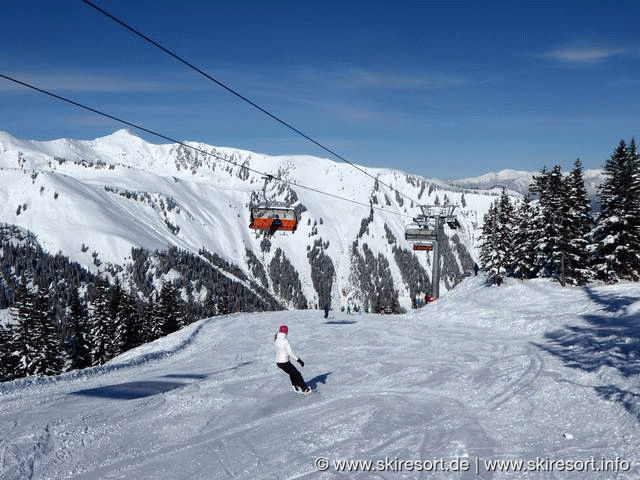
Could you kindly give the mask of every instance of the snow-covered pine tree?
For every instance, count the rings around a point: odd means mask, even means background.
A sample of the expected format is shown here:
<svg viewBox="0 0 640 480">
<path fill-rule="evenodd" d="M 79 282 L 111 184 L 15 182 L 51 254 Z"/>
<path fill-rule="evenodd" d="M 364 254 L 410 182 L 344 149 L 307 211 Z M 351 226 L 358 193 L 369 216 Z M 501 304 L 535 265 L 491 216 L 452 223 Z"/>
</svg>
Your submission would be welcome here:
<svg viewBox="0 0 640 480">
<path fill-rule="evenodd" d="M 4 328 L 0 325 L 0 382 L 14 379 L 16 374 L 17 358 L 13 355 L 14 349 L 13 340 L 13 333 L 12 331 L 14 327 L 9 325 Z"/>
<path fill-rule="evenodd" d="M 52 321 L 52 311 L 48 295 L 21 286 L 17 294 L 16 306 L 12 311 L 15 321 L 15 325 L 11 330 L 14 337 L 10 340 L 14 350 L 12 356 L 15 363 L 15 378 L 37 375 L 51 375 L 61 373 L 63 364 L 60 337 Z"/>
<path fill-rule="evenodd" d="M 600 210 L 592 235 L 594 243 L 594 260 L 597 277 L 608 282 L 615 282 L 621 280 L 640 280 L 640 163 L 634 139 L 628 147 L 622 139 L 611 157 L 606 162 L 604 166 L 605 180 L 599 190 Z"/>
<path fill-rule="evenodd" d="M 482 228 L 480 252 L 480 262 L 483 268 L 489 267 L 492 262 L 494 249 L 493 248 L 493 233 L 495 229 L 497 213 L 497 201 L 490 205 L 488 210 L 483 219 L 483 224 Z"/>
<path fill-rule="evenodd" d="M 533 244 L 533 252 L 532 263 L 530 267 L 531 278 L 539 276 L 541 271 L 546 263 L 546 258 L 541 256 L 540 252 L 543 248 L 543 240 L 545 237 L 546 221 L 541 204 L 541 199 L 546 195 L 549 173 L 545 165 L 538 175 L 533 175 L 533 181 L 529 187 L 529 193 L 532 197 L 533 218 L 529 229 L 531 235 L 530 240 Z"/>
<path fill-rule="evenodd" d="M 590 265 L 589 245 L 590 241 L 590 233 L 593 227 L 593 222 L 590 212 L 591 208 L 588 194 L 585 186 L 581 161 L 577 159 L 574 163 L 574 167 L 567 179 L 567 212 L 566 231 L 567 235 L 564 274 L 566 282 L 575 285 L 585 285 L 593 275 Z"/>
<path fill-rule="evenodd" d="M 160 317 L 158 321 L 161 322 L 161 334 L 166 335 L 174 332 L 180 329 L 182 325 L 181 313 L 178 301 L 178 292 L 171 282 L 164 282 L 160 292 L 160 296 L 158 304 L 157 313 Z"/>
<path fill-rule="evenodd" d="M 550 172 L 544 168 L 539 176 L 534 177 L 534 186 L 533 190 L 539 198 L 537 215 L 534 220 L 534 233 L 536 237 L 535 256 L 534 264 L 537 269 L 537 275 L 543 277 L 553 277 L 565 284 L 565 267 L 569 238 L 568 211 L 569 207 L 568 198 L 568 187 L 561 170 L 561 166 L 555 166 Z"/>
<path fill-rule="evenodd" d="M 107 281 L 101 279 L 96 281 L 94 298 L 89 307 L 88 325 L 89 329 L 90 358 L 92 366 L 102 365 L 112 358 L 113 346 L 113 338 L 114 334 L 113 327 L 109 314 L 109 286 Z"/>
<path fill-rule="evenodd" d="M 37 319 L 35 335 L 35 342 L 37 350 L 32 366 L 34 375 L 55 375 L 61 373 L 64 365 L 62 344 L 60 335 L 55 323 L 55 313 L 52 307 L 49 296 L 46 292 L 34 292 L 34 308 L 33 315 Z"/>
<path fill-rule="evenodd" d="M 632 138 L 629 145 L 630 164 L 630 170 L 632 173 L 631 187 L 629 196 L 630 202 L 629 214 L 632 234 L 630 247 L 636 254 L 636 259 L 635 268 L 636 272 L 640 272 L 640 157 L 634 137 Z"/>
<path fill-rule="evenodd" d="M 139 316 L 138 309 L 134 296 L 127 292 L 124 292 L 120 302 L 120 306 L 117 314 L 116 321 L 118 328 L 118 334 L 120 341 L 122 351 L 126 351 L 144 343 L 141 330 L 141 324 Z"/>
<path fill-rule="evenodd" d="M 206 294 L 204 302 L 204 311 L 206 316 L 213 316 L 218 315 L 218 308 L 216 300 L 211 290 L 209 289 Z"/>
<path fill-rule="evenodd" d="M 480 255 L 481 262 L 486 272 L 488 283 L 500 285 L 508 274 L 512 271 L 514 259 L 513 254 L 514 228 L 514 208 L 505 190 L 503 190 L 501 196 L 490 208 L 484 220 L 483 231 L 483 242 Z"/>
<path fill-rule="evenodd" d="M 8 310 L 13 318 L 13 323 L 9 331 L 12 337 L 9 340 L 11 348 L 10 357 L 10 362 L 13 366 L 13 373 L 12 378 L 21 378 L 29 375 L 28 367 L 34 355 L 35 347 L 32 341 L 32 332 L 35 328 L 34 322 L 31 315 L 29 306 L 32 302 L 31 294 L 26 286 L 26 280 L 18 284 L 16 291 L 16 298 L 14 306 Z"/>
<path fill-rule="evenodd" d="M 146 303 L 144 300 L 139 308 L 139 315 L 141 328 L 140 328 L 142 343 L 146 343 L 155 340 L 161 336 L 159 326 L 156 322 L 155 312 L 156 308 L 156 303 L 153 296 L 146 301 Z"/>
<path fill-rule="evenodd" d="M 515 220 L 513 256 L 513 260 L 514 276 L 521 279 L 535 278 L 536 269 L 534 265 L 536 238 L 534 227 L 534 219 L 536 215 L 536 209 L 532 203 L 531 195 L 526 195 L 522 203 L 515 213 Z"/>
<path fill-rule="evenodd" d="M 87 320 L 87 313 L 84 305 L 79 296 L 78 288 L 75 284 L 69 293 L 68 306 L 67 321 L 69 332 L 65 340 L 67 360 L 66 370 L 72 370 L 85 368 L 91 365 L 89 334 Z"/>
<path fill-rule="evenodd" d="M 111 359 L 124 351 L 124 345 L 126 341 L 127 330 L 126 323 L 119 321 L 122 320 L 120 312 L 124 291 L 117 276 L 114 284 L 109 287 L 108 300 L 109 320 L 113 327 L 113 331 L 111 344 L 109 346 L 109 355 Z"/>
<path fill-rule="evenodd" d="M 225 289 L 219 293 L 218 297 L 217 310 L 219 315 L 226 315 L 232 312 L 231 307 L 230 294 L 227 288 L 223 288 Z"/>
</svg>

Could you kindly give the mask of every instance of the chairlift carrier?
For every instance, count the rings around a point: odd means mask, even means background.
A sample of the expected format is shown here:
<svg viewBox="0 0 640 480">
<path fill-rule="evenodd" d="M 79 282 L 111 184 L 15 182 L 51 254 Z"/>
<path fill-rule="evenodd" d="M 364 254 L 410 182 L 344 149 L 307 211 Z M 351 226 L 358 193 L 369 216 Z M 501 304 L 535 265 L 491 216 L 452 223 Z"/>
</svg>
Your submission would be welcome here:
<svg viewBox="0 0 640 480">
<path fill-rule="evenodd" d="M 406 227 L 405 232 L 405 240 L 410 241 L 436 241 L 436 232 L 435 230 L 422 227 L 416 224 L 413 224 Z"/>
<path fill-rule="evenodd" d="M 294 208 L 282 203 L 276 203 L 273 202 L 250 206 L 250 223 L 249 228 L 256 230 L 262 230 L 271 233 L 278 231 L 286 231 L 295 232 L 299 222 L 299 217 Z"/>
</svg>

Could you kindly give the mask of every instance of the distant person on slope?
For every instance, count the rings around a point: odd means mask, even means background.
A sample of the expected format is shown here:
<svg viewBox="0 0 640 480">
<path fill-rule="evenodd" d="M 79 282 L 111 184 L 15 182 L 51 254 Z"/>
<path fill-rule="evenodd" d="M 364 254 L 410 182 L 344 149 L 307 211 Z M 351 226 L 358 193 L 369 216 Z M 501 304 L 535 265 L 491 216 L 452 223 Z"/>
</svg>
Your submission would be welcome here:
<svg viewBox="0 0 640 480">
<path fill-rule="evenodd" d="M 291 383 L 297 393 L 302 393 L 306 395 L 311 393 L 310 387 L 308 387 L 300 373 L 290 361 L 292 359 L 297 362 L 303 367 L 304 363 L 293 351 L 287 337 L 288 329 L 287 325 L 281 325 L 278 332 L 275 337 L 274 343 L 276 354 L 276 362 L 277 366 L 289 375 Z"/>
</svg>

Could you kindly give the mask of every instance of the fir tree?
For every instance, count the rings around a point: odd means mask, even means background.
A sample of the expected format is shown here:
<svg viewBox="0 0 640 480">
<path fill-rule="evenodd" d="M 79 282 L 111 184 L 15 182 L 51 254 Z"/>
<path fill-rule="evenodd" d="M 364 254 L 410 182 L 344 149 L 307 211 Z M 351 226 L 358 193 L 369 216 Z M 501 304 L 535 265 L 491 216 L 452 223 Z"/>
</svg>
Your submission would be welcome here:
<svg viewBox="0 0 640 480">
<path fill-rule="evenodd" d="M 496 228 L 497 216 L 497 202 L 495 202 L 490 205 L 488 210 L 483 219 L 482 233 L 481 237 L 482 241 L 480 251 L 480 261 L 484 269 L 485 268 L 490 265 L 493 257 L 493 234 Z"/>
<path fill-rule="evenodd" d="M 161 290 L 158 305 L 157 312 L 161 326 L 161 334 L 166 335 L 175 332 L 181 328 L 181 319 L 180 310 L 178 302 L 178 294 L 176 288 L 170 283 L 164 283 Z"/>
<path fill-rule="evenodd" d="M 480 258 L 487 275 L 487 282 L 500 285 L 508 274 L 512 271 L 514 262 L 513 249 L 514 233 L 515 229 L 514 220 L 514 207 L 504 189 L 501 196 L 490 208 L 484 220 Z"/>
<path fill-rule="evenodd" d="M 127 326 L 122 320 L 120 313 L 121 306 L 124 295 L 124 292 L 117 277 L 115 283 L 109 288 L 108 299 L 108 312 L 109 321 L 113 327 L 113 331 L 110 344 L 109 345 L 109 357 L 112 358 L 118 355 L 124 351 L 124 345 L 126 341 L 127 331 Z"/>
<path fill-rule="evenodd" d="M 144 343 L 141 328 L 141 323 L 135 299 L 131 294 L 125 292 L 121 298 L 120 307 L 117 315 L 117 319 L 119 342 L 123 351 L 126 351 Z"/>
<path fill-rule="evenodd" d="M 227 290 L 225 289 L 218 298 L 219 301 L 217 305 L 217 311 L 219 315 L 226 315 L 231 313 L 230 296 Z"/>
<path fill-rule="evenodd" d="M 60 337 L 52 321 L 52 312 L 48 295 L 21 286 L 17 295 L 16 307 L 12 310 L 15 320 L 15 327 L 11 329 L 13 335 L 11 341 L 13 349 L 12 362 L 15 366 L 14 376 L 17 378 L 36 375 L 51 375 L 60 373 L 62 369 L 62 361 Z"/>
<path fill-rule="evenodd" d="M 629 170 L 631 175 L 629 198 L 629 214 L 631 226 L 631 248 L 636 254 L 636 264 L 635 268 L 636 272 L 640 272 L 640 159 L 634 137 L 632 138 L 629 146 L 630 166 Z"/>
<path fill-rule="evenodd" d="M 206 316 L 214 316 L 218 315 L 218 306 L 213 294 L 211 290 L 207 290 L 207 292 L 204 303 L 204 310 Z"/>
<path fill-rule="evenodd" d="M 566 184 L 560 167 L 556 166 L 550 171 L 543 169 L 540 176 L 534 177 L 535 191 L 539 196 L 538 211 L 534 221 L 534 232 L 536 236 L 535 256 L 534 264 L 538 272 L 538 276 L 547 277 L 556 277 L 563 283 L 564 265 L 566 254 L 566 246 L 568 234 L 568 226 L 566 222 L 566 212 L 568 208 Z"/>
<path fill-rule="evenodd" d="M 74 285 L 71 290 L 69 298 L 69 311 L 67 321 L 69 325 L 69 334 L 65 341 L 67 354 L 67 370 L 82 369 L 91 365 L 89 332 L 87 322 L 87 311 L 80 299 L 78 291 L 78 287 Z"/>
<path fill-rule="evenodd" d="M 15 378 L 17 363 L 17 358 L 14 354 L 13 335 L 13 326 L 9 325 L 4 328 L 0 324 L 0 381 L 8 381 Z"/>
<path fill-rule="evenodd" d="M 537 270 L 534 265 L 536 238 L 534 227 L 534 221 L 536 214 L 536 210 L 532 203 L 531 195 L 526 195 L 522 203 L 515 213 L 515 222 L 513 260 L 514 276 L 521 279 L 525 279 L 534 278 Z"/>
<path fill-rule="evenodd" d="M 44 293 L 36 292 L 34 298 L 34 309 L 33 314 L 36 319 L 35 341 L 37 352 L 32 364 L 32 370 L 34 375 L 55 375 L 61 373 L 63 369 L 63 354 L 61 338 L 55 323 L 55 314 L 52 308 L 48 294 Z"/>
<path fill-rule="evenodd" d="M 92 366 L 102 365 L 112 358 L 113 346 L 113 327 L 110 320 L 109 303 L 109 287 L 107 282 L 101 279 L 96 282 L 94 298 L 89 307 L 89 316 L 88 320 L 90 345 L 90 358 Z"/>
<path fill-rule="evenodd" d="M 596 272 L 599 278 L 608 282 L 614 282 L 620 280 L 640 280 L 640 163 L 634 139 L 628 147 L 622 139 L 603 169 L 606 177 L 600 188 L 600 212 L 593 234 Z"/>
<path fill-rule="evenodd" d="M 155 340 L 161 336 L 160 330 L 155 313 L 156 304 L 153 297 L 150 297 L 148 301 L 142 303 L 139 308 L 141 330 L 141 338 L 144 344 Z"/>
<path fill-rule="evenodd" d="M 569 236 L 566 243 L 565 268 L 565 278 L 568 283 L 576 285 L 583 285 L 587 283 L 593 274 L 590 268 L 590 258 L 589 254 L 590 234 L 593 227 L 593 222 L 590 212 L 590 206 L 589 197 L 585 186 L 581 161 L 577 159 L 574 163 L 574 168 L 567 179 L 567 213 L 566 230 Z"/>
</svg>

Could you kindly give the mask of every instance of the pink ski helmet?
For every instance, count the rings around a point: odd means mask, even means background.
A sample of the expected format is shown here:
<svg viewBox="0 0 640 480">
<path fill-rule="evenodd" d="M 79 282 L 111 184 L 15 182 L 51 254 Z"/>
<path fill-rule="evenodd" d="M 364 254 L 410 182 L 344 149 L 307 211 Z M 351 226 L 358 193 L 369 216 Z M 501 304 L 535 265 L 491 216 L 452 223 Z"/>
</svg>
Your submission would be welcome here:
<svg viewBox="0 0 640 480">
<path fill-rule="evenodd" d="M 279 329 L 279 332 L 283 333 L 288 334 L 288 327 L 285 325 L 281 325 Z"/>
</svg>

